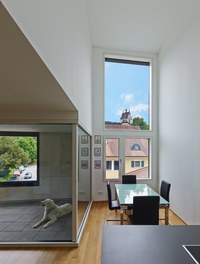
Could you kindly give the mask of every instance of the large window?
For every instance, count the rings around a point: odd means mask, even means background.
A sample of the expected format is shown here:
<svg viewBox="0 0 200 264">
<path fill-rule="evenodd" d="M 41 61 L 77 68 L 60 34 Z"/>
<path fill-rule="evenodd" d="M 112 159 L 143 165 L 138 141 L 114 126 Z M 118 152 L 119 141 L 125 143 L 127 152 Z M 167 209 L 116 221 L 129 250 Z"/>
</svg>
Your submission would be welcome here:
<svg viewBox="0 0 200 264">
<path fill-rule="evenodd" d="M 39 186 L 39 133 L 27 132 L 0 132 L 0 187 L 27 186 Z"/>
<path fill-rule="evenodd" d="M 108 136 L 105 137 L 105 157 L 106 167 L 105 180 L 120 180 L 122 174 L 135 174 L 138 179 L 147 179 L 151 177 L 151 161 L 150 157 L 152 136 L 154 132 L 152 130 L 152 100 L 151 96 L 152 82 L 152 59 L 136 58 L 111 55 L 105 55 L 104 60 L 104 126 Z M 108 135 L 112 134 L 116 135 L 111 137 Z"/>
<path fill-rule="evenodd" d="M 142 60 L 125 59 L 109 57 L 107 56 L 105 57 L 104 74 L 105 80 L 104 88 L 105 86 L 104 93 L 105 97 L 104 111 L 105 129 L 111 129 L 149 130 L 150 122 L 150 86 L 150 62 Z"/>
</svg>

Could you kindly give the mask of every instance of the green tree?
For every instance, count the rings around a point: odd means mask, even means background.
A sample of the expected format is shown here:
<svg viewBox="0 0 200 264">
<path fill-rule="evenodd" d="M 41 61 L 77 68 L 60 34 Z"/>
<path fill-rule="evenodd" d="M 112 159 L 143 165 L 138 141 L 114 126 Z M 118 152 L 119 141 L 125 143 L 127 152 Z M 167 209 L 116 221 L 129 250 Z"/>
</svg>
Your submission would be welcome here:
<svg viewBox="0 0 200 264">
<path fill-rule="evenodd" d="M 27 136 L 28 137 L 17 137 L 16 136 L 15 141 L 18 145 L 18 146 L 24 150 L 24 152 L 26 152 L 29 158 L 29 162 L 31 163 L 35 162 L 35 161 L 37 158 L 37 143 L 36 138 L 31 137 Z"/>
<path fill-rule="evenodd" d="M 134 126 L 138 126 L 142 129 L 140 130 L 148 130 L 149 129 L 149 125 L 145 122 L 143 118 L 137 117 L 135 118 L 134 118 L 131 125 Z"/>
<path fill-rule="evenodd" d="M 10 137 L 0 136 L 0 169 L 7 170 L 8 170 L 11 168 L 15 168 L 20 166 L 21 164 L 28 163 L 29 159 L 28 154 L 21 148 L 18 145 L 13 138 L 14 137 Z"/>
</svg>

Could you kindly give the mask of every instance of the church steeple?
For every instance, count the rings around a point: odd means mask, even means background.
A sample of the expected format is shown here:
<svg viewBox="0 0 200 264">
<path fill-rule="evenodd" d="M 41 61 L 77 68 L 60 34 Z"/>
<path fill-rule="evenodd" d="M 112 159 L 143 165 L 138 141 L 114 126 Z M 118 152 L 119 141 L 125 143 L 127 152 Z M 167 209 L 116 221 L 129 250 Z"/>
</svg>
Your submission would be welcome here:
<svg viewBox="0 0 200 264">
<path fill-rule="evenodd" d="M 124 112 L 123 110 L 120 120 L 121 126 L 122 124 L 125 125 L 130 125 L 132 121 L 132 117 L 130 111 L 130 109 L 128 112 L 126 108 Z"/>
</svg>

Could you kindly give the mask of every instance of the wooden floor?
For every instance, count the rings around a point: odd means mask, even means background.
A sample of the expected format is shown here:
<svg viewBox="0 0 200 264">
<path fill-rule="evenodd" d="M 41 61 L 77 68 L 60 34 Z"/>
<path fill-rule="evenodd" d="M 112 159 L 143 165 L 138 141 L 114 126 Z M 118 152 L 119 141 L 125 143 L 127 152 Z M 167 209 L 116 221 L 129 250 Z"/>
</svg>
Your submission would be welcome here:
<svg viewBox="0 0 200 264">
<path fill-rule="evenodd" d="M 119 214 L 113 212 L 111 213 L 108 209 L 107 202 L 94 202 L 92 207 L 80 244 L 78 248 L 42 248 L 24 248 L 0 249 L 0 263 L 7 264 L 101 264 L 101 254 L 102 232 L 102 228 L 105 223 L 110 224 L 119 224 L 119 222 L 108 222 L 104 221 L 108 218 L 111 219 L 115 218 L 119 218 Z M 170 211 L 170 223 L 173 225 L 184 225 L 184 222 L 179 219 L 174 213 Z"/>
</svg>

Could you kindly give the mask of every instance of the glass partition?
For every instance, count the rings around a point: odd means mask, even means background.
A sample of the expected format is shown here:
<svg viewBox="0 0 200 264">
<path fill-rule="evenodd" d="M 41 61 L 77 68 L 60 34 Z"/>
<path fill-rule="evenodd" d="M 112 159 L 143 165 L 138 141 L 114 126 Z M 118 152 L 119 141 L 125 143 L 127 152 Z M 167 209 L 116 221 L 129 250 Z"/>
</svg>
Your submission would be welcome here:
<svg viewBox="0 0 200 264">
<path fill-rule="evenodd" d="M 91 200 L 91 186 L 90 182 L 91 178 L 91 166 L 90 162 L 91 158 L 91 152 L 90 154 L 91 148 L 91 138 L 83 129 L 79 127 L 78 130 L 78 161 L 79 159 L 78 166 L 78 226 L 79 230 L 86 214 L 87 210 Z"/>
<path fill-rule="evenodd" d="M 37 245 L 46 244 L 76 244 L 78 240 L 82 230 L 91 205 L 91 189 L 90 182 L 91 174 L 90 155 L 91 137 L 82 129 L 75 124 L 15 124 L 1 125 L 0 126 L 0 244 L 4 245 L 15 244 L 33 244 Z"/>
<path fill-rule="evenodd" d="M 3 173 L 0 174 L 0 221 L 1 226 L 0 231 L 0 243 L 4 245 L 8 243 L 23 243 L 27 244 L 32 243 L 55 243 L 59 242 L 63 243 L 72 241 L 72 142 L 72 125 L 59 124 L 45 125 L 0 125 L 0 169 Z"/>
</svg>

